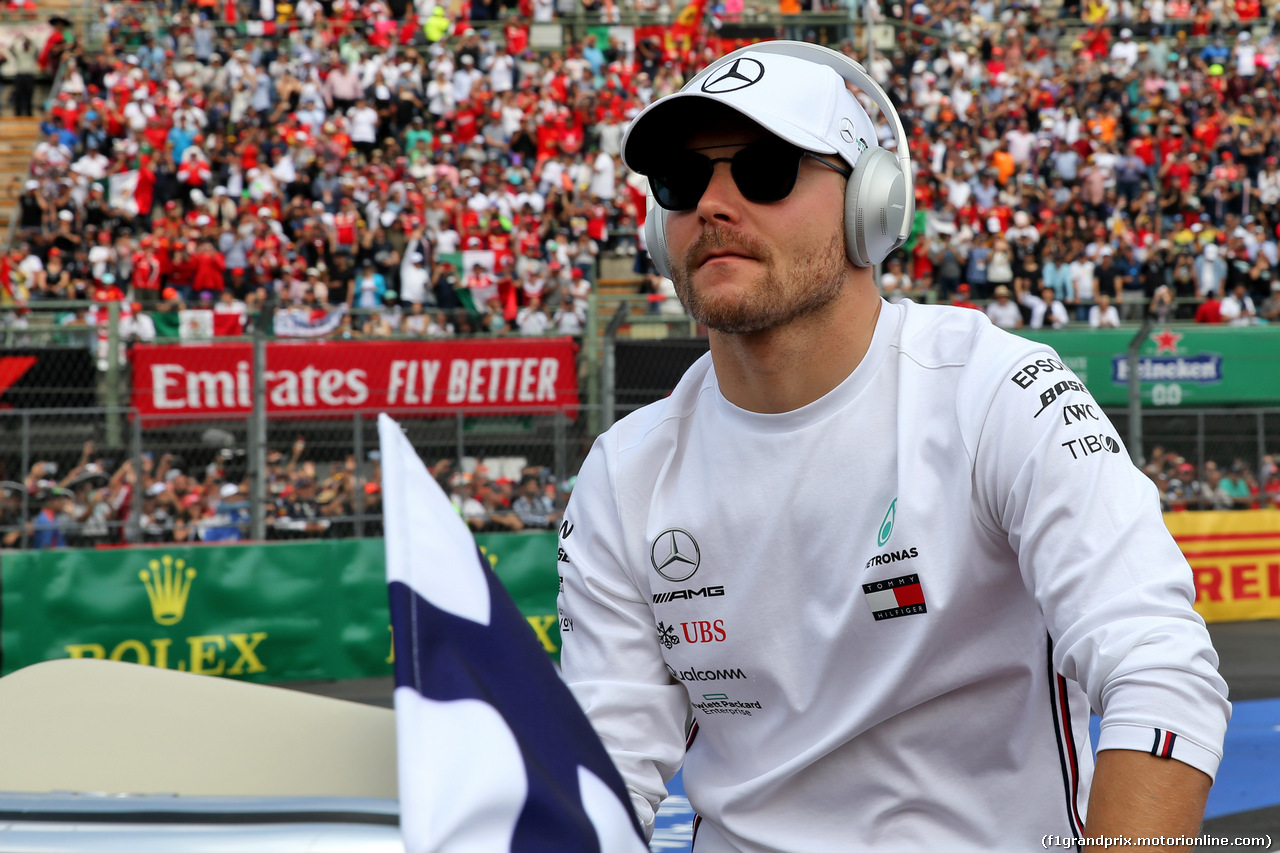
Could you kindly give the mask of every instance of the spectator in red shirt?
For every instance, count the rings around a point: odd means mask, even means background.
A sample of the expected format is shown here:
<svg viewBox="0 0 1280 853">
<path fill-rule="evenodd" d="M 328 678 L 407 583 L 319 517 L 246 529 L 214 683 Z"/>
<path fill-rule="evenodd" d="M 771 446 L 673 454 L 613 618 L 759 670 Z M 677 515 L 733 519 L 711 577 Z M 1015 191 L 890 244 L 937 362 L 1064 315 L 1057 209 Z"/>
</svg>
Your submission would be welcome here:
<svg viewBox="0 0 1280 853">
<path fill-rule="evenodd" d="M 139 242 L 139 250 L 132 255 L 132 265 L 131 282 L 136 298 L 150 310 L 158 300 L 161 280 L 159 259 L 154 252 L 150 235 L 144 235 Z"/>
<path fill-rule="evenodd" d="M 979 310 L 983 310 L 980 306 L 970 301 L 969 297 L 971 292 L 970 287 L 967 283 L 961 283 L 957 288 L 952 300 L 951 305 L 957 307 L 961 307 Z"/>
<path fill-rule="evenodd" d="M 206 293 L 213 295 L 221 293 L 225 285 L 226 264 L 224 256 L 215 247 L 213 243 L 206 241 L 202 241 L 193 259 L 194 265 L 193 290 L 202 296 Z"/>
<path fill-rule="evenodd" d="M 1194 319 L 1196 323 L 1211 324 L 1221 324 L 1223 320 L 1221 312 L 1221 303 L 1216 294 L 1210 294 L 1204 302 L 1197 308 Z"/>
<path fill-rule="evenodd" d="M 156 176 L 151 167 L 151 160 L 149 156 L 143 154 L 139 159 L 134 197 L 137 208 L 138 227 L 144 230 L 150 230 L 151 215 L 154 202 L 154 189 L 156 182 Z"/>
</svg>

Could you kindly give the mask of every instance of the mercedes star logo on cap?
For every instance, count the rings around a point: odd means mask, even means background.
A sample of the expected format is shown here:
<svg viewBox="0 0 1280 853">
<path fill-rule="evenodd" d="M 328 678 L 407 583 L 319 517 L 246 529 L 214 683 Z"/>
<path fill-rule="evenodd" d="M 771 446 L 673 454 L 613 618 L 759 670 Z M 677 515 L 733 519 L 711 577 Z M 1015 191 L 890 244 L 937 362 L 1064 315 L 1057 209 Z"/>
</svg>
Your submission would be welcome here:
<svg viewBox="0 0 1280 853">
<path fill-rule="evenodd" d="M 665 530 L 656 537 L 651 546 L 651 563 L 658 574 L 669 581 L 677 582 L 689 579 L 697 570 L 700 563 L 700 550 L 692 535 L 681 529 L 673 528 Z"/>
<path fill-rule="evenodd" d="M 762 63 L 749 57 L 743 57 L 735 60 L 728 68 L 703 84 L 701 88 L 703 92 L 713 94 L 723 94 L 743 89 L 760 81 L 764 75 L 765 70 Z"/>
</svg>

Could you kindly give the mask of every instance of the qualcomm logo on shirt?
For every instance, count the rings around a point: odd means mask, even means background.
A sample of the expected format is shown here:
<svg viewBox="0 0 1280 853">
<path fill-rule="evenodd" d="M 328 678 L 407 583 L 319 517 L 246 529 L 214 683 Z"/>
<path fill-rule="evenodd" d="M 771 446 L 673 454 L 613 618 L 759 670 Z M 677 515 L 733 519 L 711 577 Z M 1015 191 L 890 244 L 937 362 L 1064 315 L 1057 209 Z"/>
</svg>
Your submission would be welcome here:
<svg viewBox="0 0 1280 853">
<path fill-rule="evenodd" d="M 684 682 L 726 680 L 743 680 L 749 678 L 741 668 L 708 669 L 702 670 L 695 668 L 679 671 L 667 664 L 667 669 L 672 678 Z"/>
</svg>

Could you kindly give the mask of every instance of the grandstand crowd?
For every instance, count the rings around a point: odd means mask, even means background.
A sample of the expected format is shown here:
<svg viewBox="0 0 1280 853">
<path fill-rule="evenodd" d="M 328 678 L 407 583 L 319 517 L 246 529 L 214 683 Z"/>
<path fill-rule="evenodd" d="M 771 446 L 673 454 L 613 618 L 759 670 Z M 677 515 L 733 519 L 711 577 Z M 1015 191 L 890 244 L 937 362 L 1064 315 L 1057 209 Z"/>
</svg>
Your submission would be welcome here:
<svg viewBox="0 0 1280 853">
<path fill-rule="evenodd" d="M 266 311 L 343 336 L 581 333 L 602 257 L 626 258 L 654 306 L 675 307 L 671 286 L 654 275 L 644 245 L 646 182 L 620 163 L 621 140 L 629 118 L 740 42 L 720 37 L 716 24 L 742 13 L 741 3 L 709 4 L 702 25 L 613 27 L 619 8 L 610 0 L 584 4 L 593 26 L 558 50 L 532 51 L 530 25 L 551 21 L 562 7 L 547 0 L 438 6 L 379 0 L 302 0 L 296 3 L 176 2 L 153 32 L 139 3 L 103 6 L 104 47 L 91 53 L 62 26 L 37 54 L 46 71 L 62 68 L 19 199 L 15 238 L 0 262 L 0 323 L 21 327 L 42 301 L 121 302 L 126 341 L 178 334 L 178 311 L 203 307 L 252 327 Z M 969 305 L 1007 328 L 1106 327 L 1143 318 L 1246 325 L 1280 321 L 1280 48 L 1273 13 L 1255 0 L 1067 3 L 1063 10 L 989 0 L 924 0 L 878 7 L 878 15 L 902 19 L 893 48 L 867 56 L 849 40 L 831 45 L 862 60 L 889 92 L 907 128 L 916 174 L 917 215 L 910 241 L 877 272 L 885 297 Z M 155 460 L 151 471 L 92 471 L 86 458 L 75 482 L 33 469 L 25 485 L 45 516 L 84 526 L 141 512 L 147 536 L 215 538 L 241 528 L 245 483 Z M 1270 462 L 1189 471 L 1170 454 L 1151 473 L 1171 509 L 1273 505 L 1280 482 Z M 279 530 L 321 535 L 329 515 L 346 517 L 377 506 L 376 477 L 357 495 L 346 462 L 328 474 L 291 472 L 274 482 Z M 447 483 L 482 526 L 527 525 L 513 509 L 521 483 L 463 482 L 460 475 Z M 65 310 L 58 323 L 94 326 L 109 315 L 97 309 Z M 821 3 L 783 2 L 783 12 L 823 8 Z M 896 144 L 886 124 L 879 123 L 881 145 Z M 1071 15 L 1086 23 L 1066 38 Z M 2 498 L 10 521 L 15 489 Z"/>
<path fill-rule="evenodd" d="M 61 471 L 56 461 L 37 461 L 23 482 L 0 481 L 0 548 L 20 547 L 24 540 L 33 548 L 108 546 L 123 541 L 132 520 L 137 542 L 235 542 L 251 538 L 250 485 L 243 452 L 227 449 L 209 454 L 207 463 L 175 454 L 142 454 L 140 471 L 127 459 L 118 465 L 104 458 L 89 440 L 75 466 Z M 329 463 L 310 459 L 305 439 L 299 437 L 287 451 L 272 450 L 267 453 L 267 539 L 350 538 L 359 527 L 364 536 L 381 534 L 381 469 L 375 453 L 362 470 L 353 454 Z M 522 464 L 517 472 L 491 472 L 485 462 L 472 460 L 464 472 L 447 458 L 432 466 L 432 473 L 469 527 L 476 532 L 498 532 L 554 528 L 560 518 L 573 480 L 559 484 L 545 466 Z M 23 493 L 28 496 L 28 514 L 22 512 Z"/>
</svg>

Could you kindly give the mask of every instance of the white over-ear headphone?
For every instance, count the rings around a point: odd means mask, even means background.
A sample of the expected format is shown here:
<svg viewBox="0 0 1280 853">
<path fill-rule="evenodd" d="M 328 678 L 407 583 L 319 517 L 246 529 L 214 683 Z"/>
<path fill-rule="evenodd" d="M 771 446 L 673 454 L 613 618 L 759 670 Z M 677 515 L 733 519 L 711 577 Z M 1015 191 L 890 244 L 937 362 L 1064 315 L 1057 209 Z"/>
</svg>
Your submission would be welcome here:
<svg viewBox="0 0 1280 853">
<path fill-rule="evenodd" d="M 869 267 L 878 264 L 907 240 L 913 224 L 915 203 L 910 155 L 905 130 L 887 94 L 859 63 L 838 52 L 822 46 L 797 41 L 770 41 L 751 45 L 733 52 L 713 63 L 690 80 L 681 91 L 689 90 L 720 69 L 732 63 L 745 52 L 779 54 L 830 67 L 844 79 L 868 95 L 888 122 L 896 140 L 896 153 L 877 147 L 862 151 L 848 180 L 845 201 L 845 237 L 847 258 L 856 267 Z M 672 277 L 665 230 L 668 211 L 655 204 L 650 207 L 644 226 L 648 251 L 657 271 L 668 279 Z"/>
</svg>

